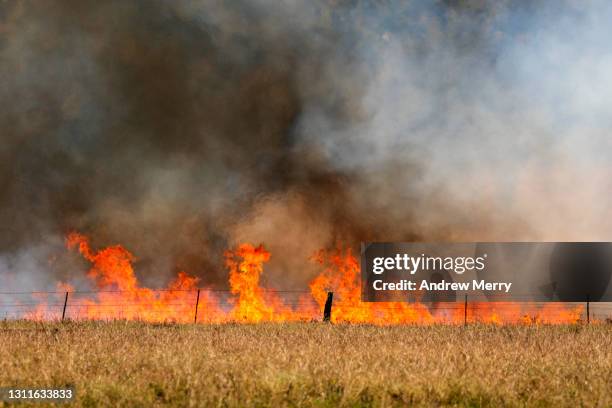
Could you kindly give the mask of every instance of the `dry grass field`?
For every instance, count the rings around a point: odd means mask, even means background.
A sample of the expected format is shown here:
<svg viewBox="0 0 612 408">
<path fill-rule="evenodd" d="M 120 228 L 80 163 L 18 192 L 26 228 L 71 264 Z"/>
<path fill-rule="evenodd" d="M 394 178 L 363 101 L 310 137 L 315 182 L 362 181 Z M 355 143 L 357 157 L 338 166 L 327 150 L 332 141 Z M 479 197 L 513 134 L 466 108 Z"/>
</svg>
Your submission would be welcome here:
<svg viewBox="0 0 612 408">
<path fill-rule="evenodd" d="M 70 322 L 64 323 L 0 322 L 0 386 L 47 386 L 75 385 L 78 406 L 316 406 L 466 406 L 612 406 L 612 325 L 536 326 L 473 325 L 466 328 L 453 326 L 402 326 L 386 327 L 319 324 L 197 325 L 159 325 L 134 322 Z"/>
</svg>

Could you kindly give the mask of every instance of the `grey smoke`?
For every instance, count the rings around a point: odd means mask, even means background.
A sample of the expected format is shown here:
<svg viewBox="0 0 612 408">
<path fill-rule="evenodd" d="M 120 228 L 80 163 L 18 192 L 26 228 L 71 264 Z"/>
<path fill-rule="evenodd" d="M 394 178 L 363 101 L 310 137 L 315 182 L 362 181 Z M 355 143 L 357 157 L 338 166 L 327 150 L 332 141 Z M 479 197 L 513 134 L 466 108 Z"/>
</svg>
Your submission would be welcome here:
<svg viewBox="0 0 612 408">
<path fill-rule="evenodd" d="M 232 2 L 196 1 L 65 1 L 0 3 L 0 226 L 0 253 L 13 274 L 29 274 L 7 260 L 31 256 L 38 264 L 52 252 L 54 262 L 26 279 L 32 288 L 80 276 L 87 265 L 57 244 L 68 231 L 77 230 L 92 237 L 94 247 L 120 243 L 137 255 L 136 269 L 146 285 L 159 286 L 179 269 L 200 276 L 204 284 L 224 286 L 223 251 L 241 241 L 263 242 L 273 253 L 266 284 L 301 289 L 316 270 L 306 259 L 314 250 L 342 243 L 353 247 L 361 240 L 583 240 L 608 238 L 610 97 L 610 5 L 600 2 L 370 1 L 242 1 Z"/>
</svg>

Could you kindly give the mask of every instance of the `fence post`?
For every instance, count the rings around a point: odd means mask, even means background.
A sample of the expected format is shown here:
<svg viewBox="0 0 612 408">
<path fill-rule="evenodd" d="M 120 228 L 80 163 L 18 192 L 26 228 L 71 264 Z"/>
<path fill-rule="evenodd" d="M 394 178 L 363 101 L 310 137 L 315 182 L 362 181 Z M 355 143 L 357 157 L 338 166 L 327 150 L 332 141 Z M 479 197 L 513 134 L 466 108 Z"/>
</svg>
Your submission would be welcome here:
<svg viewBox="0 0 612 408">
<path fill-rule="evenodd" d="M 195 309 L 194 324 L 197 323 L 198 308 L 199 304 L 200 293 L 200 289 L 198 289 L 197 292 L 197 296 L 196 300 Z"/>
<path fill-rule="evenodd" d="M 586 307 L 587 315 L 587 324 L 591 323 L 590 322 L 590 297 L 591 296 L 587 295 Z"/>
<path fill-rule="evenodd" d="M 331 321 L 332 305 L 333 301 L 333 292 L 328 292 L 328 293 L 324 309 L 324 316 L 323 321 L 327 322 Z"/>
<path fill-rule="evenodd" d="M 60 320 L 64 321 L 65 317 L 66 310 L 67 306 L 68 296 L 69 296 L 69 292 L 67 291 L 65 295 L 65 301 L 63 306 L 62 319 Z"/>
<path fill-rule="evenodd" d="M 467 326 L 467 294 L 465 294 L 464 307 L 464 326 Z"/>
</svg>

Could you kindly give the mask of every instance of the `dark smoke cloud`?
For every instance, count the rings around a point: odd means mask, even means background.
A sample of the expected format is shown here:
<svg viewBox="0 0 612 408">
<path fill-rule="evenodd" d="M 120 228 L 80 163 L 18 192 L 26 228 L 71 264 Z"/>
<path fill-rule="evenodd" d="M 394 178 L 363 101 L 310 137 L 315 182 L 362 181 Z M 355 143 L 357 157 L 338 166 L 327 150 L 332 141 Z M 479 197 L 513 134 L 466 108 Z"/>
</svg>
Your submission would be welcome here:
<svg viewBox="0 0 612 408">
<path fill-rule="evenodd" d="M 223 285 L 222 251 L 244 240 L 265 243 L 274 253 L 267 279 L 274 285 L 302 287 L 313 271 L 306 259 L 314 250 L 341 242 L 354 246 L 361 240 L 530 239 L 546 237 L 542 230 L 567 236 L 566 229 L 555 227 L 557 217 L 576 214 L 559 187 L 583 173 L 596 180 L 601 171 L 575 164 L 595 150 L 591 144 L 580 155 L 569 154 L 583 123 L 578 123 L 561 143 L 555 137 L 557 116 L 572 118 L 607 101 L 587 95 L 560 112 L 549 108 L 556 94 L 542 80 L 549 72 L 531 64 L 542 50 L 551 50 L 549 65 L 578 55 L 595 62 L 600 43 L 579 54 L 576 41 L 598 37 L 582 29 L 565 49 L 558 29 L 548 24 L 563 15 L 578 27 L 593 13 L 574 9 L 570 2 L 557 10 L 543 3 L 464 1 L 430 2 L 370 1 L 241 1 L 229 2 L 203 1 L 7 1 L 0 3 L 0 130 L 0 251 L 3 255 L 0 272 L 22 286 L 25 275 L 33 288 L 79 274 L 84 266 L 62 256 L 62 237 L 73 229 L 92 236 L 94 247 L 120 243 L 137 255 L 136 268 L 145 282 L 155 286 L 179 269 L 201 276 L 204 283 Z M 600 194 L 602 185 L 591 181 L 578 194 L 586 198 Z M 597 234 L 590 221 L 579 226 L 580 235 Z M 551 215 L 544 198 L 567 208 Z M 581 80 L 576 72 L 557 72 L 558 79 Z M 599 116 L 589 133 L 607 130 Z M 541 84 L 537 100 L 533 84 Z"/>
<path fill-rule="evenodd" d="M 346 66 L 346 75 L 355 77 L 349 55 L 337 54 L 341 35 L 325 24 L 312 24 L 296 15 L 297 25 L 285 20 L 284 11 L 270 14 L 272 7 L 254 2 L 237 2 L 222 6 L 213 2 L 100 2 L 65 1 L 40 4 L 32 2 L 3 3 L 2 73 L 3 77 L 1 126 L 3 132 L 0 218 L 4 228 L 0 238 L 0 250 L 14 252 L 74 229 L 92 236 L 95 246 L 120 242 L 138 255 L 141 268 L 155 276 L 180 268 L 212 278 L 225 273 L 219 265 L 223 248 L 229 247 L 227 228 L 245 218 L 254 202 L 263 196 L 294 189 L 312 204 L 321 200 L 337 200 L 347 176 L 333 170 L 318 157 L 316 149 L 295 148 L 293 128 L 305 104 L 322 103 L 338 118 L 349 117 L 348 96 L 324 74 L 329 61 Z"/>
</svg>

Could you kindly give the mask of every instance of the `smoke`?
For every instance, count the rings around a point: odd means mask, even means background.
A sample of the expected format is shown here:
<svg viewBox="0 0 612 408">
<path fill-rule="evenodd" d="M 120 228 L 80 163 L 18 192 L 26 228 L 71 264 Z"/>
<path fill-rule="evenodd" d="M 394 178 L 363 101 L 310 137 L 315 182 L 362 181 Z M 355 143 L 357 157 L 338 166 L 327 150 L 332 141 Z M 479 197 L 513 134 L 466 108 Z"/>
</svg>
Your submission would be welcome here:
<svg viewBox="0 0 612 408">
<path fill-rule="evenodd" d="M 27 279 L 35 289 L 55 279 L 80 275 L 85 265 L 56 245 L 68 231 L 77 230 L 92 237 L 94 247 L 120 243 L 137 255 L 136 270 L 147 285 L 160 286 L 160 281 L 181 269 L 201 277 L 204 284 L 223 285 L 222 251 L 240 241 L 262 242 L 273 252 L 267 276 L 270 285 L 302 287 L 313 271 L 307 257 L 316 249 L 341 243 L 354 246 L 361 240 L 524 240 L 607 239 L 608 223 L 610 99 L 609 5 L 597 1 L 582 3 L 451 1 L 254 1 L 192 1 L 65 1 L 0 3 L 0 130 L 0 254 L 14 276 L 29 256 L 35 264 L 50 265 Z"/>
</svg>

